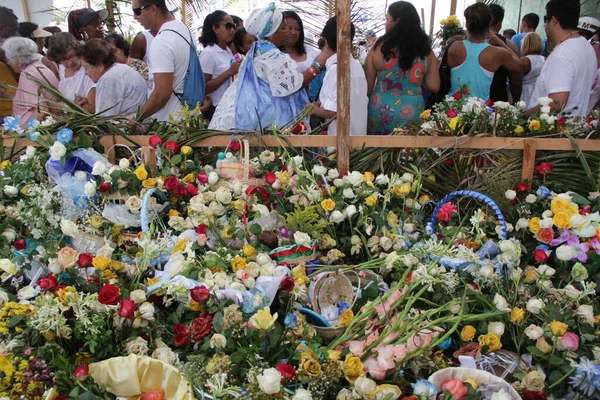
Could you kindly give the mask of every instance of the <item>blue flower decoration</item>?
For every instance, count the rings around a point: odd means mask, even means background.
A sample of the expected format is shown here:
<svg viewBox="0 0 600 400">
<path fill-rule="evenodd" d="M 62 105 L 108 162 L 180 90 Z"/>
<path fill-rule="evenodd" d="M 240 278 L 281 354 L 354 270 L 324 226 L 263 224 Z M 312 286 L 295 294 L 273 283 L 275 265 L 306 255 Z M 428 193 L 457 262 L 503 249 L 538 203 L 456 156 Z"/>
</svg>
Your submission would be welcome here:
<svg viewBox="0 0 600 400">
<path fill-rule="evenodd" d="M 296 328 L 298 325 L 297 317 L 296 313 L 287 313 L 284 320 L 284 325 L 289 328 Z"/>
<path fill-rule="evenodd" d="M 541 186 L 537 189 L 536 194 L 542 198 L 546 198 L 550 196 L 551 195 L 551 191 L 546 187 L 545 186 Z"/>
<path fill-rule="evenodd" d="M 345 302 L 341 301 L 338 304 L 338 315 L 341 315 L 345 309 L 347 309 L 351 308 L 349 304 Z"/>
<path fill-rule="evenodd" d="M 40 136 L 40 132 L 36 131 L 31 131 L 33 132 L 29 132 L 28 136 L 29 140 L 34 141 L 34 142 L 38 140 Z"/>
<path fill-rule="evenodd" d="M 88 200 L 87 196 L 83 195 L 78 195 L 73 198 L 73 202 L 75 206 L 81 209 L 86 209 L 88 206 Z"/>
<path fill-rule="evenodd" d="M 4 118 L 4 121 L 2 125 L 3 129 L 8 132 L 16 132 L 20 131 L 20 123 L 21 117 L 15 117 L 17 118 L 10 116 Z"/>
<path fill-rule="evenodd" d="M 56 138 L 60 143 L 65 144 L 70 143 L 72 140 L 73 136 L 73 132 L 71 129 L 67 128 L 63 128 L 56 134 Z"/>
<path fill-rule="evenodd" d="M 419 398 L 435 399 L 438 393 L 437 387 L 432 383 L 424 379 L 422 379 L 411 385 L 413 388 L 413 395 Z"/>
<path fill-rule="evenodd" d="M 442 350 L 446 350 L 449 348 L 450 348 L 453 343 L 453 341 L 451 337 L 449 337 L 447 338 L 439 344 L 438 345 L 437 347 Z"/>
<path fill-rule="evenodd" d="M 36 118 L 32 118 L 27 122 L 26 129 L 29 130 L 33 130 L 37 128 L 40 124 L 38 120 Z"/>
</svg>

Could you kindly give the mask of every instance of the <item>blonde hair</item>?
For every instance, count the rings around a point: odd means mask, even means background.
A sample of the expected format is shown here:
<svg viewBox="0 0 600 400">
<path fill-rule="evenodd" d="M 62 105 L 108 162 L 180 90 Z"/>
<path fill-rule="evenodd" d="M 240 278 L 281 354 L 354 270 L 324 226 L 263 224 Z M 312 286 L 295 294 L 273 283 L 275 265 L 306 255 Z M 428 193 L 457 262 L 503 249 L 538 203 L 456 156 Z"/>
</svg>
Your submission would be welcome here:
<svg viewBox="0 0 600 400">
<path fill-rule="evenodd" d="M 539 34 L 534 32 L 530 32 L 523 38 L 521 46 L 521 51 L 524 57 L 529 54 L 533 54 L 542 55 L 542 40 Z"/>
</svg>

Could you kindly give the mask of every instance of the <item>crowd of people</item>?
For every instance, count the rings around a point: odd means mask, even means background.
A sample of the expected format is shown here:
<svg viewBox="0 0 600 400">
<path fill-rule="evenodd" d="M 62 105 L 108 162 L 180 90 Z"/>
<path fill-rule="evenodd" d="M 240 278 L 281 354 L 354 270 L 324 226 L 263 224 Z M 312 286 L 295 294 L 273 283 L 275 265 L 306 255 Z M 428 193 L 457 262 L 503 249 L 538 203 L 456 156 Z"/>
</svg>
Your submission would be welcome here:
<svg viewBox="0 0 600 400">
<path fill-rule="evenodd" d="M 279 126 L 291 120 L 311 103 L 311 127 L 332 119 L 328 134 L 337 134 L 337 21 L 335 17 L 327 21 L 320 35 L 317 49 L 306 41 L 302 19 L 296 12 L 278 10 L 273 3 L 267 8 L 254 10 L 245 21 L 220 10 L 207 14 L 198 40 L 170 11 L 163 0 L 131 0 L 133 16 L 145 29 L 130 42 L 118 33 L 105 33 L 106 10 L 95 11 L 89 8 L 71 11 L 68 16 L 68 33 L 26 22 L 19 23 L 12 10 L 0 6 L 0 119 L 9 116 L 20 117 L 23 126 L 33 117 L 40 119 L 59 111 L 61 97 L 74 103 L 86 112 L 109 116 L 174 121 L 181 106 L 199 107 L 212 130 L 258 130 L 272 123 Z M 549 0 L 543 18 L 546 39 L 535 33 L 541 18 L 536 14 L 524 15 L 518 32 L 511 29 L 502 30 L 505 9 L 495 4 L 476 3 L 465 9 L 466 32 L 449 40 L 442 53 L 450 71 L 449 94 L 468 87 L 469 95 L 492 101 L 527 102 L 529 114 L 539 112 L 538 97 L 549 97 L 554 100 L 553 106 L 572 115 L 585 115 L 600 103 L 600 21 L 590 17 L 580 17 L 580 0 Z M 433 53 L 431 38 L 424 32 L 418 13 L 411 3 L 397 0 L 387 10 L 384 34 L 378 38 L 373 31 L 362 32 L 362 50 L 350 62 L 350 116 L 351 134 L 388 135 L 417 120 L 435 94 L 443 87 L 439 68 L 441 56 Z M 357 30 L 352 25 L 351 36 L 353 41 Z"/>
</svg>

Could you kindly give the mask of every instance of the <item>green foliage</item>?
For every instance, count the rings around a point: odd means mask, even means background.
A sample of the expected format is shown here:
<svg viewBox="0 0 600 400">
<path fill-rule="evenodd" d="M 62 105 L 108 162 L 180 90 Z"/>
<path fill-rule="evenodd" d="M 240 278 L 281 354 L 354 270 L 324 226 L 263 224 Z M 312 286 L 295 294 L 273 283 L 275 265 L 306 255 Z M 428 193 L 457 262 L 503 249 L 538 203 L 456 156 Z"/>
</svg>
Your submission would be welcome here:
<svg viewBox="0 0 600 400">
<path fill-rule="evenodd" d="M 284 217 L 286 225 L 290 230 L 292 232 L 300 231 L 309 234 L 314 239 L 320 238 L 323 234 L 326 228 L 330 225 L 327 221 L 323 220 L 316 210 L 316 206 L 312 206 L 306 208 L 296 207 L 294 211 L 286 213 Z"/>
</svg>

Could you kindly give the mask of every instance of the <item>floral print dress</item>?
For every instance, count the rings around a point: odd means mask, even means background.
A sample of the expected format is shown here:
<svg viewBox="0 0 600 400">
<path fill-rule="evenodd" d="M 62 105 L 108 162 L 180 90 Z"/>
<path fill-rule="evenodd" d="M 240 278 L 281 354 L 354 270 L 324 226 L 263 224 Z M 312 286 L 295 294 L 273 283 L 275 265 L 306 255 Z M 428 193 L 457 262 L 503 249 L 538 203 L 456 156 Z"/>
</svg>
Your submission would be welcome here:
<svg viewBox="0 0 600 400">
<path fill-rule="evenodd" d="M 399 65 L 399 60 L 397 56 L 385 61 L 382 70 L 378 72 L 377 80 L 374 90 L 370 97 L 368 115 L 368 135 L 391 135 L 396 128 L 401 128 L 411 121 L 417 121 L 420 113 L 424 110 L 424 101 L 421 87 L 426 71 L 426 58 L 417 59 L 409 70 L 402 70 Z"/>
</svg>

